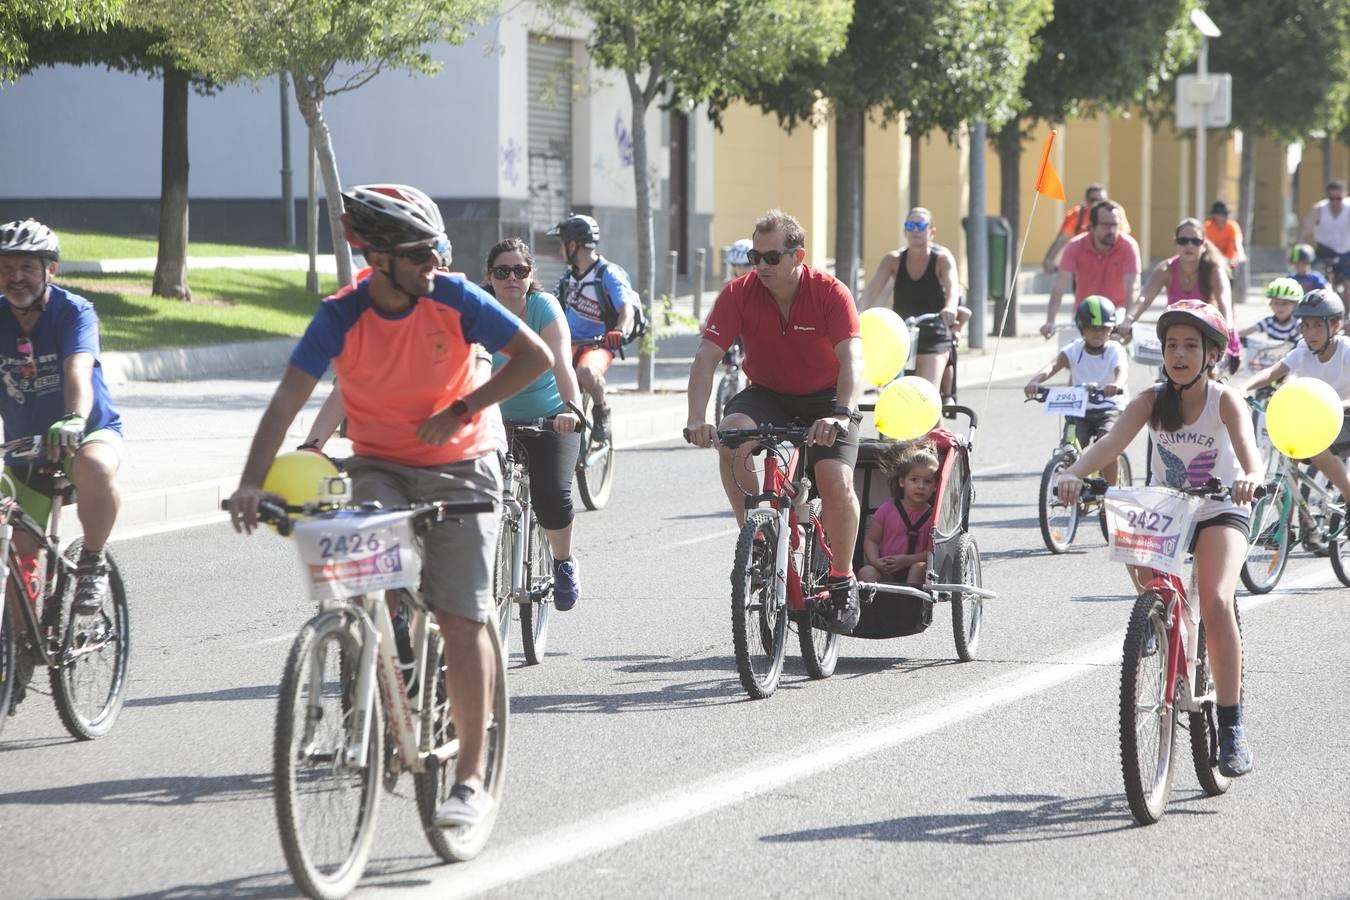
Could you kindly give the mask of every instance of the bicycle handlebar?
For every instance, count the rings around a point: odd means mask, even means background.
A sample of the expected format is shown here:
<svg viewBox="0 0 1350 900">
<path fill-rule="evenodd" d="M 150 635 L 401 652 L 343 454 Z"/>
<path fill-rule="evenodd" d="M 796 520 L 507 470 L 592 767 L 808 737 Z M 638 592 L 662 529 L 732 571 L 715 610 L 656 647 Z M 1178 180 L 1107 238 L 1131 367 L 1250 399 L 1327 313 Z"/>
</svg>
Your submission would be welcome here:
<svg viewBox="0 0 1350 900">
<path fill-rule="evenodd" d="M 1231 489 L 1213 476 L 1202 485 L 1171 488 L 1187 495 L 1219 500 L 1228 499 Z M 1079 496 L 1080 502 L 1103 498 L 1111 490 L 1117 489 L 1116 485 L 1112 484 L 1103 478 L 1083 478 L 1083 488 Z M 1253 494 L 1254 499 L 1260 499 L 1273 490 L 1274 484 L 1258 485 Z"/>
<path fill-rule="evenodd" d="M 1103 387 L 1095 383 L 1072 384 L 1076 388 L 1085 388 L 1088 393 L 1089 402 L 1099 402 L 1108 398 Z M 1025 398 L 1023 402 L 1045 402 L 1050 390 L 1045 387 L 1038 387 L 1035 396 Z"/>
<path fill-rule="evenodd" d="M 751 441 L 761 442 L 771 440 L 778 442 L 785 442 L 800 446 L 805 444 L 809 430 L 808 426 L 794 425 L 784 426 L 767 424 L 748 429 L 724 429 L 717 432 L 719 442 L 725 446 L 736 447 Z"/>
<path fill-rule="evenodd" d="M 274 525 L 281 536 L 286 537 L 292 533 L 295 522 L 291 513 L 323 514 L 344 511 L 360 511 L 374 513 L 414 510 L 413 527 L 416 532 L 421 533 L 433 526 L 463 516 L 495 512 L 496 506 L 493 501 L 434 501 L 413 504 L 406 507 L 384 507 L 377 503 L 370 503 L 353 506 L 323 510 L 308 510 L 304 507 L 278 504 L 267 499 L 259 503 L 258 518 L 261 523 Z M 223 511 L 231 512 L 229 500 L 222 500 L 220 506 Z"/>
</svg>

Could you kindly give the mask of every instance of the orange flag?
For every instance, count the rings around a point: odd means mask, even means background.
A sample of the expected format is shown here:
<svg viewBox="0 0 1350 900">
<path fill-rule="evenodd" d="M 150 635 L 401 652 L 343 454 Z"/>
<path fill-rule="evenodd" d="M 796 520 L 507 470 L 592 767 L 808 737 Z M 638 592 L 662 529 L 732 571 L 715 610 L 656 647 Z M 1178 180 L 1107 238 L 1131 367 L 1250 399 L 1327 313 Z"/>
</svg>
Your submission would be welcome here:
<svg viewBox="0 0 1350 900">
<path fill-rule="evenodd" d="M 1061 201 L 1067 201 L 1062 184 L 1050 160 L 1050 151 L 1058 131 L 1052 129 L 1043 147 L 1035 185 L 1036 192 Z"/>
</svg>

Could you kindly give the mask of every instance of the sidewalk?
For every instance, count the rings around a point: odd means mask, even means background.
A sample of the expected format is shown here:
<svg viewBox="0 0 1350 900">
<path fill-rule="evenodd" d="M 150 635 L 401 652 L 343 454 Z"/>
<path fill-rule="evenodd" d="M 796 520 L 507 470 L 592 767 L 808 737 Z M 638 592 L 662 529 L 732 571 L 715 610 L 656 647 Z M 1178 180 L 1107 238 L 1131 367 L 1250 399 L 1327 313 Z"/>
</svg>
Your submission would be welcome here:
<svg viewBox="0 0 1350 900">
<path fill-rule="evenodd" d="M 126 458 L 118 480 L 124 496 L 117 537 L 151 533 L 221 519 L 218 503 L 235 489 L 255 428 L 283 370 L 294 341 L 281 339 L 251 343 L 104 355 L 104 367 L 126 427 Z M 616 447 L 624 449 L 655 441 L 677 439 L 687 419 L 686 387 L 689 367 L 701 337 L 686 325 L 663 330 L 658 345 L 654 392 L 637 393 L 638 360 L 636 354 L 616 362 L 609 375 Z M 1033 332 L 1045 318 L 1046 296 L 1028 294 L 1019 304 L 1021 335 L 1000 340 L 995 361 L 995 338 L 986 336 L 984 350 L 962 349 L 959 359 L 959 389 L 964 398 L 974 397 L 993 373 L 995 380 L 1025 377 L 1050 359 L 1054 345 Z M 288 435 L 286 445 L 300 444 L 329 388 L 322 383 Z M 692 296 L 676 299 L 673 309 L 691 318 Z M 705 314 L 716 295 L 707 294 L 703 307 Z M 72 515 L 67 530 L 78 527 Z"/>
</svg>

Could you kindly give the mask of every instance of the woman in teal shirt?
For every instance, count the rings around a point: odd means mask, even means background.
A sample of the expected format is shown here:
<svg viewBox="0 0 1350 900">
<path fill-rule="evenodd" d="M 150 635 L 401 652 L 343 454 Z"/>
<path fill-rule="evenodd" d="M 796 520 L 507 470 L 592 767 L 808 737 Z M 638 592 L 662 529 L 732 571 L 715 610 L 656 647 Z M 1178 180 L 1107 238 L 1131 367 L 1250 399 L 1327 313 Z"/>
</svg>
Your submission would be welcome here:
<svg viewBox="0 0 1350 900">
<path fill-rule="evenodd" d="M 579 418 L 567 405 L 580 408 L 580 394 L 571 362 L 571 332 L 559 301 L 534 282 L 534 261 L 527 245 L 518 238 L 507 238 L 494 246 L 487 257 L 487 278 L 483 287 L 542 338 L 553 354 L 554 366 L 500 406 L 504 420 L 529 420 L 551 416 L 554 431 L 539 435 L 523 435 L 517 440 L 527 456 L 531 496 L 537 520 L 547 535 L 554 560 L 554 608 L 570 610 L 579 598 L 578 567 L 571 548 L 571 533 L 574 516 L 571 488 L 580 447 Z M 494 369 L 505 364 L 507 356 L 494 355 Z"/>
</svg>

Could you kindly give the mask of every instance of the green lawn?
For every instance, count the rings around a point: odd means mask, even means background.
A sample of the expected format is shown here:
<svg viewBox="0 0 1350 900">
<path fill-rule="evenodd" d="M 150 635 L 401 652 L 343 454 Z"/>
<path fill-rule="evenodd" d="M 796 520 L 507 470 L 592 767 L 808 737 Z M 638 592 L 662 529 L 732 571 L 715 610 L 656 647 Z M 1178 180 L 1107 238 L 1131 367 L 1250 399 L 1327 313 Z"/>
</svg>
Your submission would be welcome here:
<svg viewBox="0 0 1350 900">
<path fill-rule="evenodd" d="M 191 271 L 188 282 L 194 299 L 190 303 L 150 296 L 152 273 L 57 276 L 57 283 L 93 301 L 101 322 L 102 345 L 105 350 L 128 351 L 299 336 L 323 297 L 305 291 L 304 271 L 208 269 Z M 321 275 L 320 286 L 325 296 L 336 289 L 336 277 Z"/>
<path fill-rule="evenodd" d="M 153 236 L 131 236 L 79 231 L 58 230 L 63 259 L 81 261 L 134 258 L 154 258 L 157 253 L 157 239 Z M 272 247 L 256 247 L 221 244 L 189 242 L 188 256 L 203 256 L 287 255 L 296 251 Z"/>
</svg>

